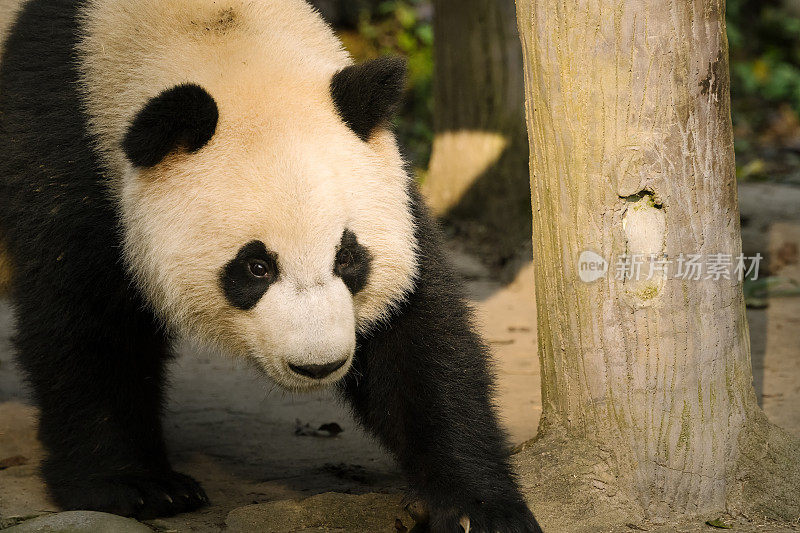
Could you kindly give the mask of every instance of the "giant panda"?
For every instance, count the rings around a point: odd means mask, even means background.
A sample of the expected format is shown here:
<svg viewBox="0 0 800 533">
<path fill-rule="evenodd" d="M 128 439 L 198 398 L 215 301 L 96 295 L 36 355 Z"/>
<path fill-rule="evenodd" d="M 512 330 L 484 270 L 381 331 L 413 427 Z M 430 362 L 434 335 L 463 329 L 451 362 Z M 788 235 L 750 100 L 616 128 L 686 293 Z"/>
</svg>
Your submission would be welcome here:
<svg viewBox="0 0 800 533">
<path fill-rule="evenodd" d="M 506 531 L 540 531 L 510 470 L 505 439 L 491 401 L 493 380 L 487 347 L 474 329 L 461 286 L 443 255 L 439 233 L 408 173 L 388 122 L 401 96 L 406 65 L 387 57 L 356 66 L 317 12 L 300 0 L 3 0 L 6 34 L 0 69 L 0 230 L 11 264 L 18 359 L 41 411 L 39 435 L 47 454 L 41 469 L 52 499 L 64 509 L 90 509 L 147 519 L 192 510 L 208 502 L 196 481 L 171 469 L 160 426 L 166 363 L 175 337 L 192 337 L 252 363 L 264 375 L 293 392 L 332 386 L 352 408 L 355 418 L 394 455 L 408 480 L 411 497 L 424 503 L 431 531 Z"/>
</svg>

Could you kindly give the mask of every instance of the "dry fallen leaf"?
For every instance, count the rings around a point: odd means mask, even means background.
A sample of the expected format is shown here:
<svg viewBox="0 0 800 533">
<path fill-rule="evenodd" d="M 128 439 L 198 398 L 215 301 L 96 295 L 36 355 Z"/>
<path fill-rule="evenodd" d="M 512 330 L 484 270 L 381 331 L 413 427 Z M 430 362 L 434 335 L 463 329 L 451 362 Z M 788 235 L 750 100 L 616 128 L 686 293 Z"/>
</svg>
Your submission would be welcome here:
<svg viewBox="0 0 800 533">
<path fill-rule="evenodd" d="M 295 420 L 295 436 L 309 436 L 314 437 L 331 438 L 337 436 L 344 431 L 341 426 L 334 422 L 321 425 L 318 429 L 314 429 L 308 424 L 304 424 L 298 419 Z"/>
<path fill-rule="evenodd" d="M 29 459 L 23 456 L 13 456 L 0 460 L 0 470 L 2 470 L 13 467 L 26 465 L 29 461 Z"/>
</svg>

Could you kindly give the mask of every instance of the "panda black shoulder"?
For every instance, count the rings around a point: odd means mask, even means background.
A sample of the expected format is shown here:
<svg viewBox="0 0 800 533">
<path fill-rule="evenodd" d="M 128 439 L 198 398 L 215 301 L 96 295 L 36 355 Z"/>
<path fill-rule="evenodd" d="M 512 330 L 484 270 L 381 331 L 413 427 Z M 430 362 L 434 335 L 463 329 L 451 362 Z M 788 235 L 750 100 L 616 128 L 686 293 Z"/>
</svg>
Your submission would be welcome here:
<svg viewBox="0 0 800 533">
<path fill-rule="evenodd" d="M 463 281 L 451 264 L 445 253 L 443 232 L 427 206 L 417 185 L 411 181 L 408 187 L 409 205 L 415 225 L 416 256 L 418 264 L 418 272 L 413 286 L 402 303 L 396 307 L 385 322 L 367 333 L 367 337 L 379 336 L 390 330 L 393 335 L 418 335 L 426 322 L 438 326 L 427 333 L 441 337 L 458 336 L 471 329 L 472 313 L 468 305 Z M 361 342 L 368 343 L 368 339 L 364 338 Z"/>
<path fill-rule="evenodd" d="M 0 222 L 9 250 L 20 270 L 14 277 L 19 281 L 31 276 L 29 283 L 71 286 L 76 293 L 86 289 L 87 294 L 104 294 L 109 303 L 127 284 L 120 251 L 119 218 L 115 203 L 108 193 L 103 168 L 88 126 L 88 118 L 83 109 L 80 90 L 81 77 L 76 59 L 81 36 L 79 19 L 86 2 L 70 0 L 30 0 L 22 8 L 8 34 L 0 67 L 0 153 L 5 154 L 0 160 L 0 187 Z M 26 272 L 23 265 L 55 265 L 46 277 Z"/>
</svg>

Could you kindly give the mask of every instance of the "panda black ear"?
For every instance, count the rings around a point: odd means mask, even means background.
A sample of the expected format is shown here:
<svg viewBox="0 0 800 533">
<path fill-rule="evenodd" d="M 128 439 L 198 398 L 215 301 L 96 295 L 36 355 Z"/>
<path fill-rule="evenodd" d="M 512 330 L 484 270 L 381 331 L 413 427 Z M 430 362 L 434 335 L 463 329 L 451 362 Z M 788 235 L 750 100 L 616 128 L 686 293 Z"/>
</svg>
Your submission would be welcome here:
<svg viewBox="0 0 800 533">
<path fill-rule="evenodd" d="M 150 100 L 134 119 L 122 143 L 122 147 L 129 160 L 137 167 L 151 167 L 161 162 L 166 156 L 177 148 L 182 147 L 191 153 L 199 150 L 207 144 L 215 133 L 219 116 L 217 105 L 213 98 L 200 86 L 193 84 L 183 84 L 165 91 Z"/>
<path fill-rule="evenodd" d="M 384 57 L 361 64 L 347 67 L 333 76 L 330 88 L 333 100 L 339 113 L 344 121 L 362 140 L 367 141 L 375 128 L 387 122 L 392 116 L 401 102 L 404 89 L 407 68 L 405 59 L 396 57 Z"/>
</svg>

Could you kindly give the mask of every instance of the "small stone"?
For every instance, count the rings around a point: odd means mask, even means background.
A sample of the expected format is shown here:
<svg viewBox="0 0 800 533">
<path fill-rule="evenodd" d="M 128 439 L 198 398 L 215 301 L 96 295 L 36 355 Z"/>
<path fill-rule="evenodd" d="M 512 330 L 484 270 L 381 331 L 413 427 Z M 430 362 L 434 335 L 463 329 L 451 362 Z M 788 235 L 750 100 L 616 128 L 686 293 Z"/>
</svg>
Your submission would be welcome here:
<svg viewBox="0 0 800 533">
<path fill-rule="evenodd" d="M 103 531 L 118 533 L 152 533 L 152 529 L 137 521 L 111 514 L 88 511 L 71 511 L 42 516 L 29 520 L 3 531 L 3 533 L 95 533 Z"/>
<path fill-rule="evenodd" d="M 264 533 L 299 533 L 313 531 L 318 531 L 322 528 L 339 533 L 362 533 L 366 531 L 378 533 L 397 533 L 398 518 L 403 527 L 412 527 L 413 522 L 403 508 L 403 496 L 395 494 L 379 494 L 375 493 L 360 495 L 336 493 L 325 493 L 302 500 L 284 500 L 249 506 L 236 509 L 229 514 L 226 520 L 226 533 L 241 533 L 257 531 Z"/>
</svg>

